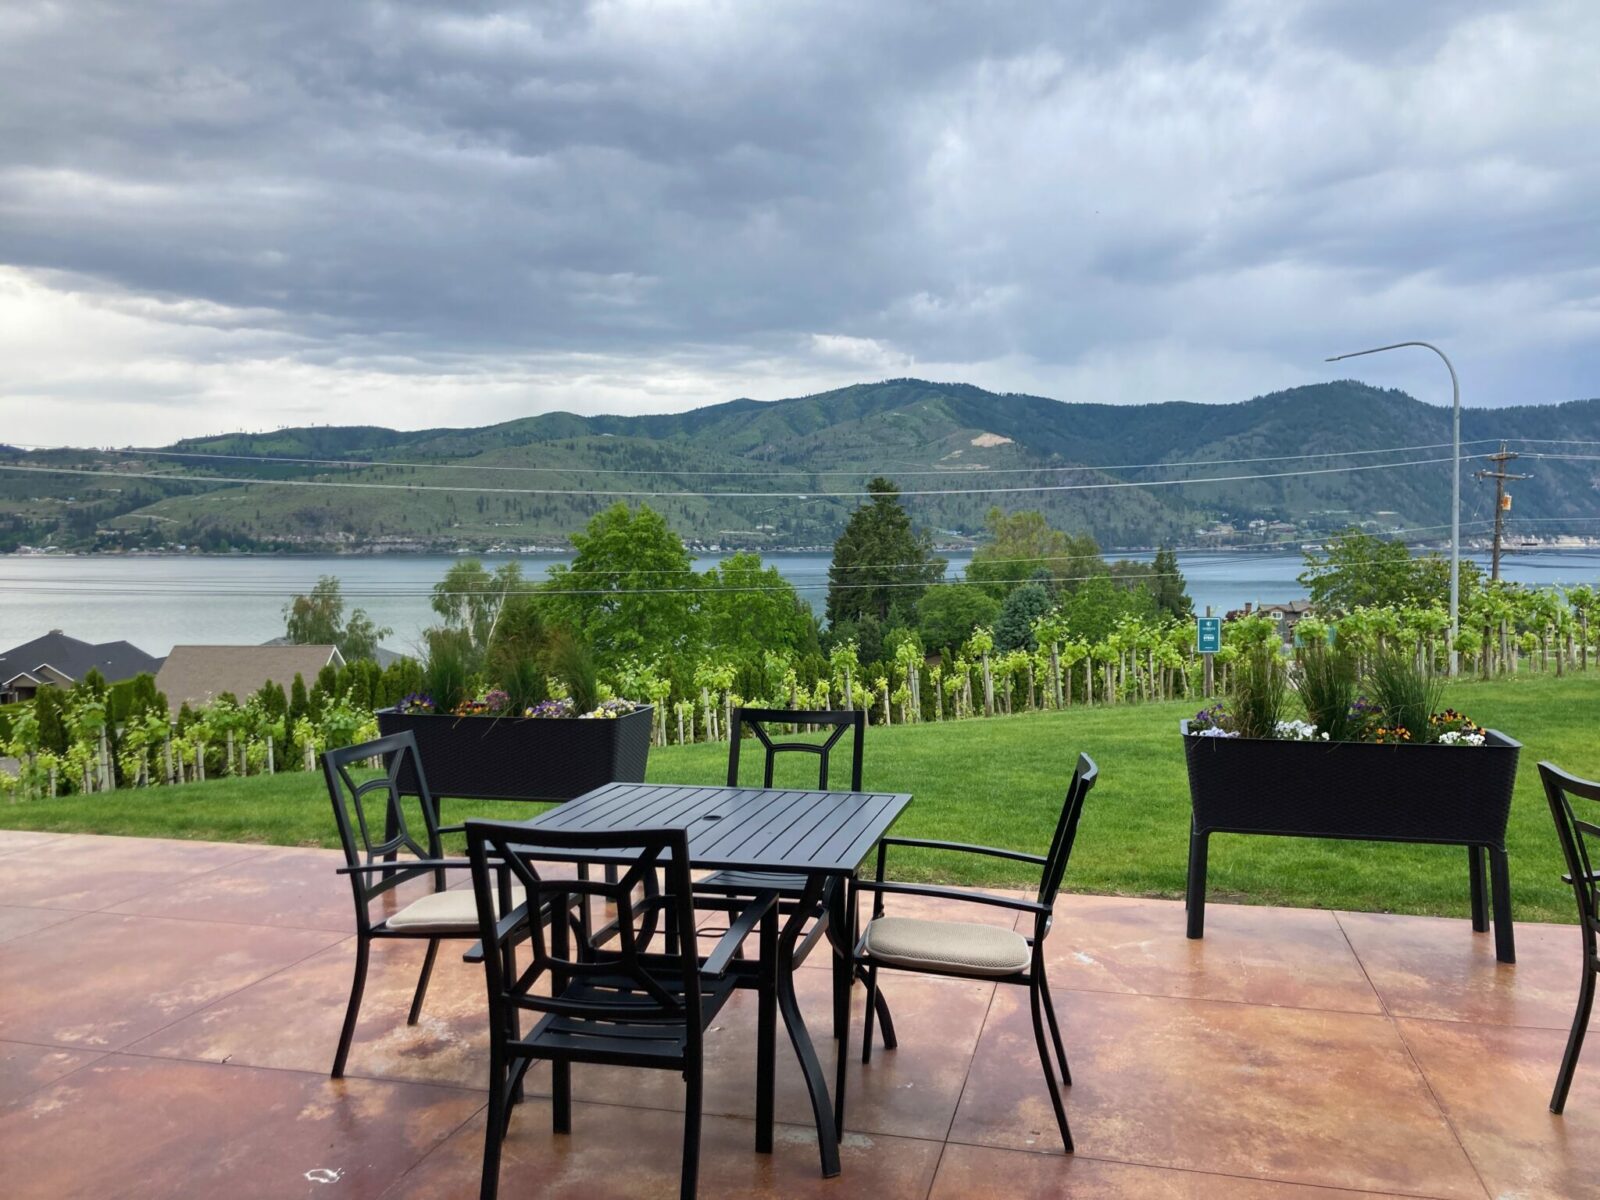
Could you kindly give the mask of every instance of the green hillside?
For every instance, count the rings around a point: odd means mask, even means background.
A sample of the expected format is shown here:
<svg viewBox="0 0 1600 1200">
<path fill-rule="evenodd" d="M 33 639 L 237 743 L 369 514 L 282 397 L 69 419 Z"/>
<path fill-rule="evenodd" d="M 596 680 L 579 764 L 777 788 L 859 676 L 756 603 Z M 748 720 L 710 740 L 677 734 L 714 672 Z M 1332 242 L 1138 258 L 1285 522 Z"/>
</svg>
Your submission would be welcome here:
<svg viewBox="0 0 1600 1200">
<path fill-rule="evenodd" d="M 1240 530 L 1219 540 L 1311 536 L 1361 520 L 1385 528 L 1441 525 L 1449 520 L 1447 463 L 1319 475 L 1319 469 L 1443 457 L 1446 449 L 1397 450 L 1390 455 L 1228 462 L 1446 443 L 1450 435 L 1449 411 L 1351 381 L 1309 385 L 1235 404 L 1083 405 L 903 378 L 770 403 L 737 400 L 684 413 L 634 417 L 546 414 L 480 428 L 396 431 L 373 427 L 318 427 L 189 439 L 168 448 L 174 457 L 93 452 L 0 452 L 0 461 L 116 472 L 122 479 L 0 472 L 0 548 L 48 542 L 71 547 L 177 544 L 265 549 L 484 549 L 494 546 L 556 546 L 613 497 L 558 493 L 629 492 L 660 510 L 684 537 L 698 544 L 798 547 L 830 544 L 857 500 L 824 493 L 859 491 L 871 473 L 895 476 L 906 491 L 976 492 L 909 497 L 915 516 L 950 540 L 978 534 L 989 506 L 1042 508 L 1059 526 L 1088 530 L 1108 547 L 1197 542 L 1199 528 L 1228 521 Z M 1531 439 L 1600 439 L 1600 399 L 1463 413 L 1463 438 L 1506 438 L 1526 450 L 1562 450 Z M 1596 474 L 1587 462 L 1546 460 L 1516 491 L 1516 517 L 1547 533 L 1596 513 Z M 1488 492 L 1467 476 L 1464 519 L 1489 517 Z M 986 489 L 1111 483 L 1137 484 L 1112 489 L 1003 492 Z M 1269 473 L 1279 477 L 1170 486 L 1155 481 Z M 216 478 L 358 485 L 321 487 L 202 481 Z M 1247 533 L 1251 520 L 1287 523 L 1294 531 Z M 341 465 L 254 461 L 259 458 L 341 460 Z M 1200 466 L 1097 470 L 1174 462 Z M 145 472 L 182 476 L 180 480 L 134 479 Z"/>
</svg>

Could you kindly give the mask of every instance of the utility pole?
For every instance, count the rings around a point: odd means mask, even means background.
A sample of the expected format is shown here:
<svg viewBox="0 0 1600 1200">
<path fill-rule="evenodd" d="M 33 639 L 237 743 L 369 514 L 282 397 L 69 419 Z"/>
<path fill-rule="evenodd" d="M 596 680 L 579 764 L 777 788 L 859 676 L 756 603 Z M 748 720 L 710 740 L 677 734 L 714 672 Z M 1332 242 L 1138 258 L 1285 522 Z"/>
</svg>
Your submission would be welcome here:
<svg viewBox="0 0 1600 1200">
<path fill-rule="evenodd" d="M 1508 473 L 1504 468 L 1507 463 L 1515 460 L 1519 457 L 1517 453 L 1507 451 L 1505 442 L 1501 442 L 1499 453 L 1487 456 L 1495 465 L 1495 470 L 1483 469 L 1474 473 L 1478 480 L 1493 479 L 1496 485 L 1491 580 L 1499 581 L 1504 528 L 1504 518 L 1511 505 L 1511 496 L 1505 492 L 1505 482 L 1530 479 L 1531 475 Z"/>
</svg>

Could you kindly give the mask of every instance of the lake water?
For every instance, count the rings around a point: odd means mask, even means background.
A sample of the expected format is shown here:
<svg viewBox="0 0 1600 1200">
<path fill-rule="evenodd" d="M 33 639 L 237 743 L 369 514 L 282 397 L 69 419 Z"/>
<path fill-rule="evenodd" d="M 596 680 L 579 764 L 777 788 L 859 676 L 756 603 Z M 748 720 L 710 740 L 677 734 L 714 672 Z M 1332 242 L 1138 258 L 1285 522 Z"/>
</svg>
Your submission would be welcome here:
<svg viewBox="0 0 1600 1200">
<path fill-rule="evenodd" d="M 165 655 L 174 644 L 256 644 L 283 634 L 283 606 L 293 595 L 309 591 L 320 575 L 339 576 L 348 605 L 365 608 L 378 624 L 394 628 L 384 644 L 410 652 L 417 647 L 422 629 L 433 622 L 429 593 L 455 559 L 445 556 L 97 557 L 0 556 L 0 651 L 57 628 L 87 641 L 127 640 L 152 654 Z M 1189 591 L 1200 611 L 1208 604 L 1218 613 L 1250 603 L 1281 601 L 1304 595 L 1296 577 L 1304 567 L 1301 554 L 1199 553 L 1178 555 Z M 1539 584 L 1593 583 L 1600 578 L 1600 552 L 1525 553 L 1503 560 L 1503 575 L 1515 581 Z M 766 557 L 820 611 L 826 591 L 829 555 L 794 553 Z M 528 578 L 541 578 L 563 555 L 517 555 Z M 971 554 L 951 553 L 949 576 L 960 576 Z M 715 556 L 696 560 L 696 570 L 704 570 L 719 559 Z M 494 566 L 507 559 L 490 555 L 485 561 Z M 1130 554 L 1125 557 L 1148 561 L 1151 554 Z"/>
</svg>

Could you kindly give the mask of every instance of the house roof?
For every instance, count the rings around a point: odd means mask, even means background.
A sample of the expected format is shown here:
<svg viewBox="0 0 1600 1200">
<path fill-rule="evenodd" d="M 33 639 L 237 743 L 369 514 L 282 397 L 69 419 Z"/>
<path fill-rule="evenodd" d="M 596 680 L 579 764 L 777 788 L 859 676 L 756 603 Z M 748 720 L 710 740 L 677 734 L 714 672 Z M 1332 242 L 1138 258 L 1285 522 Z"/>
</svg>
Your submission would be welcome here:
<svg viewBox="0 0 1600 1200">
<path fill-rule="evenodd" d="M 61 630 L 52 630 L 48 634 L 0 653 L 0 678 L 10 679 L 24 672 L 37 676 L 42 668 L 49 667 L 67 679 L 80 680 L 92 669 L 97 669 L 110 683 L 128 679 L 142 673 L 156 673 L 163 661 L 124 641 L 95 644 L 65 635 Z"/>
<path fill-rule="evenodd" d="M 385 668 L 409 656 L 400 652 L 381 646 L 374 647 L 373 659 L 380 668 Z M 282 646 L 295 644 L 286 637 L 281 636 L 262 643 L 263 646 Z"/>
<path fill-rule="evenodd" d="M 182 645 L 174 647 L 157 675 L 156 684 L 174 710 L 186 703 L 197 705 L 207 704 L 226 691 L 242 701 L 270 680 L 287 688 L 298 673 L 308 682 L 327 664 L 343 665 L 343 659 L 334 645 Z"/>
</svg>

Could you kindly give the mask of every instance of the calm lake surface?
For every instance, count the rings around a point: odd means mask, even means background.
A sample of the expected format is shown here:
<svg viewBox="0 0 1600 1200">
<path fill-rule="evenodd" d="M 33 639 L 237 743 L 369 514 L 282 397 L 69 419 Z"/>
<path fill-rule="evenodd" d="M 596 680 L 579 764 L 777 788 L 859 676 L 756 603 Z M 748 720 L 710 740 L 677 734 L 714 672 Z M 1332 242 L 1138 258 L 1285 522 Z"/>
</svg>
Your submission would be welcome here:
<svg viewBox="0 0 1600 1200">
<path fill-rule="evenodd" d="M 85 641 L 128 640 L 151 654 L 164 655 L 176 644 L 256 644 L 283 634 L 283 606 L 293 595 L 309 591 L 320 575 L 338 575 L 349 606 L 364 607 L 379 625 L 393 627 L 384 644 L 403 651 L 416 650 L 422 629 L 434 622 L 429 592 L 455 560 L 447 556 L 222 557 L 96 557 L 0 556 L 0 650 L 58 628 Z M 1208 604 L 1218 613 L 1244 604 L 1287 600 L 1304 594 L 1295 577 L 1304 569 L 1301 554 L 1201 553 L 1179 555 L 1190 594 L 1201 611 Z M 1503 561 L 1503 574 L 1511 580 L 1537 584 L 1593 583 L 1600 579 L 1600 552 L 1522 553 Z M 796 553 L 765 556 L 820 611 L 825 596 L 829 555 Z M 515 555 L 529 578 L 542 578 L 552 564 L 569 560 L 559 555 Z M 960 577 L 971 555 L 951 552 L 949 577 Z M 722 556 L 698 558 L 695 569 L 704 571 Z M 1151 554 L 1129 554 L 1122 557 L 1148 561 Z M 487 556 L 491 566 L 510 556 Z M 1486 556 L 1470 555 L 1486 567 Z"/>
</svg>

